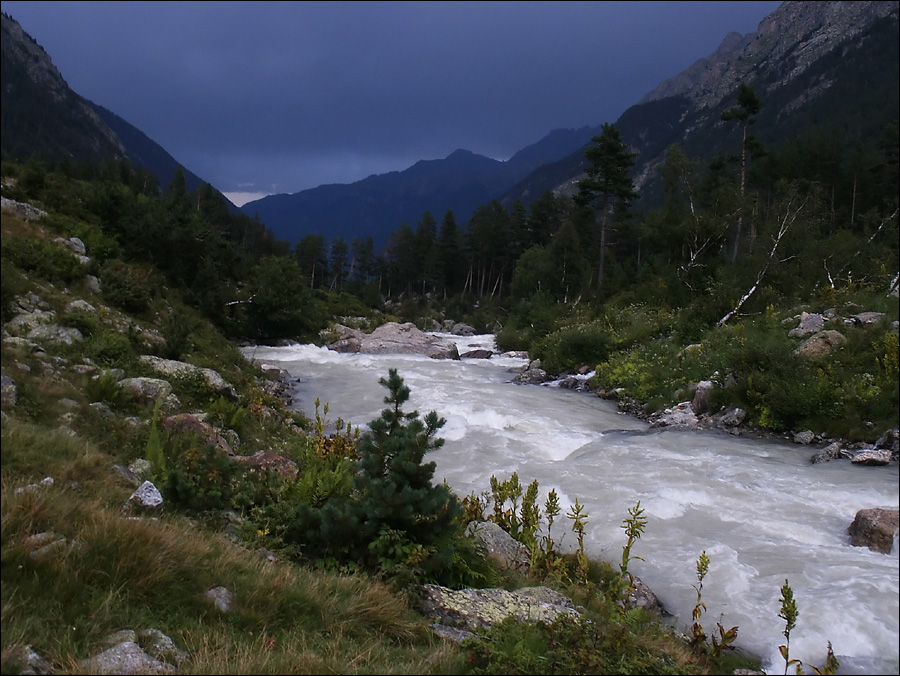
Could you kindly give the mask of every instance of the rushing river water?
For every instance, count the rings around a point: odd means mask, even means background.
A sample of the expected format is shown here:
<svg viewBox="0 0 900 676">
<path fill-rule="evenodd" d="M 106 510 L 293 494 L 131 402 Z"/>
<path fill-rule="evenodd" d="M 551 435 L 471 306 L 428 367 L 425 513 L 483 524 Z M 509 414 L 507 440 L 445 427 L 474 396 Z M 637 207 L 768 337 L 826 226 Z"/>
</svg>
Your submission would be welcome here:
<svg viewBox="0 0 900 676">
<path fill-rule="evenodd" d="M 423 356 L 339 354 L 313 345 L 246 348 L 247 357 L 279 366 L 295 378 L 296 407 L 313 417 L 316 399 L 329 404 L 329 420 L 341 418 L 363 428 L 382 411 L 387 390 L 377 382 L 395 367 L 412 393 L 405 410 L 435 411 L 447 421 L 439 433 L 446 445 L 425 458 L 436 463 L 435 482 L 445 479 L 460 497 L 489 490 L 491 475 L 502 481 L 516 471 L 523 485 L 538 480 L 542 499 L 554 488 L 564 509 L 553 527 L 552 539 L 572 547 L 576 539 L 563 515 L 577 498 L 588 515 L 585 544 L 588 555 L 618 563 L 626 537 L 621 524 L 638 500 L 648 520 L 643 536 L 634 545 L 629 569 L 644 581 L 687 631 L 696 599 L 696 561 L 705 550 L 711 561 L 703 586 L 704 628 L 711 635 L 717 624 L 739 627 L 737 645 L 763 657 L 767 673 L 784 673 L 784 661 L 777 650 L 784 640 L 779 598 L 784 581 L 789 580 L 800 615 L 791 636 L 790 656 L 821 669 L 830 640 L 844 674 L 899 674 L 900 600 L 897 545 L 889 556 L 851 545 L 846 531 L 859 509 L 875 507 L 898 509 L 898 466 L 863 467 L 840 461 L 811 465 L 811 448 L 699 431 L 651 430 L 645 423 L 618 412 L 614 403 L 556 387 L 514 384 L 509 369 L 527 363 L 523 359 L 496 355 L 487 360 L 434 360 Z M 475 346 L 494 349 L 492 336 L 458 338 L 461 354 Z"/>
</svg>

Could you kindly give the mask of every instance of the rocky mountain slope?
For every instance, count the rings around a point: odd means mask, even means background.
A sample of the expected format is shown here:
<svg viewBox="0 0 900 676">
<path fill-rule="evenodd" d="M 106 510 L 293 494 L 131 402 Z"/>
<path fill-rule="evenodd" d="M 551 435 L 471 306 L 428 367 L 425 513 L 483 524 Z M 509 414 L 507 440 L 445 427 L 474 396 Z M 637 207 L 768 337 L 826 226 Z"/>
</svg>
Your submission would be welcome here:
<svg viewBox="0 0 900 676">
<path fill-rule="evenodd" d="M 175 175 L 180 163 L 160 146 L 128 122 L 101 106 L 85 99 L 71 89 L 45 50 L 10 16 L 4 13 L 2 17 L 2 57 L 0 64 L 3 106 L 0 110 L 0 144 L 4 156 L 24 160 L 33 156 L 54 158 L 63 157 L 90 162 L 102 160 L 128 159 L 156 175 L 160 185 L 163 189 Z M 205 181 L 184 167 L 185 184 L 189 190 L 196 191 Z"/>
</svg>

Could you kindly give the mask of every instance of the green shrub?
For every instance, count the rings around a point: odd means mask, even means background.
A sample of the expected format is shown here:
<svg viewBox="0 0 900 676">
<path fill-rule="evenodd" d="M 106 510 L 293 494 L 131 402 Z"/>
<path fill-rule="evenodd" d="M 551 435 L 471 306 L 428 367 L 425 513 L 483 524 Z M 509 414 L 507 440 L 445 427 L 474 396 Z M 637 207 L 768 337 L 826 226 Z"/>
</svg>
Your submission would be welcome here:
<svg viewBox="0 0 900 676">
<path fill-rule="evenodd" d="M 4 324 L 12 319 L 15 315 L 16 311 L 13 304 L 16 297 L 24 293 L 27 288 L 25 281 L 19 272 L 11 265 L 2 265 L 0 268 L 0 320 Z"/>
<path fill-rule="evenodd" d="M 605 361 L 609 356 L 614 341 L 603 321 L 595 321 L 588 324 L 564 328 L 552 333 L 538 343 L 532 356 L 540 359 L 545 370 L 555 374 L 574 369 L 583 364 L 594 365 Z"/>
<path fill-rule="evenodd" d="M 111 304 L 127 312 L 139 314 L 145 312 L 149 307 L 154 297 L 157 281 L 153 279 L 153 275 L 146 269 L 135 265 L 129 265 L 118 260 L 112 260 L 101 266 L 100 273 L 103 290 L 103 297 Z"/>
<path fill-rule="evenodd" d="M 62 283 L 68 285 L 85 274 L 85 267 L 68 249 L 61 245 L 30 237 L 8 236 L 3 238 L 2 257 L 16 266 L 28 272 L 32 272 L 49 281 Z"/>
<path fill-rule="evenodd" d="M 244 472 L 244 468 L 213 446 L 175 438 L 167 443 L 167 451 L 164 464 L 169 468 L 161 490 L 166 499 L 183 509 L 193 512 L 204 512 L 216 510 L 224 510 L 232 508 L 237 492 L 238 483 Z"/>
<path fill-rule="evenodd" d="M 628 396 L 642 402 L 656 402 L 657 406 L 672 403 L 678 391 L 683 389 L 694 379 L 698 379 L 698 373 L 703 371 L 702 358 L 691 353 L 686 354 L 670 340 L 657 340 L 635 347 L 629 351 L 615 354 L 605 361 L 597 365 L 594 381 L 598 386 L 608 389 L 623 388 Z"/>
<path fill-rule="evenodd" d="M 82 354 L 104 368 L 125 368 L 132 364 L 136 357 L 136 351 L 129 337 L 112 330 L 100 329 L 91 335 L 87 336 L 81 345 Z"/>
</svg>

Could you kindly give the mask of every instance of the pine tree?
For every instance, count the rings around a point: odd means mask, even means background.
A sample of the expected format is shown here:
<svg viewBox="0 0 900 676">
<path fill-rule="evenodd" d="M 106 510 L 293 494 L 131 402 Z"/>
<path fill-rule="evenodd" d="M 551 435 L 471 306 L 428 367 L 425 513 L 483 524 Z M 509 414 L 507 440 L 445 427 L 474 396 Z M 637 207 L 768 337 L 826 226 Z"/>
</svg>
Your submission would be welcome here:
<svg viewBox="0 0 900 676">
<path fill-rule="evenodd" d="M 757 115 L 761 107 L 761 101 L 751 86 L 741 82 L 737 96 L 738 105 L 723 112 L 720 118 L 724 121 L 738 121 L 742 131 L 742 140 L 740 160 L 741 165 L 740 182 L 740 193 L 742 200 L 745 196 L 746 188 L 747 160 L 750 152 L 758 149 L 758 145 L 749 131 L 750 126 L 755 123 Z M 732 263 L 737 259 L 742 232 L 743 212 L 738 219 L 732 253 Z M 755 228 L 751 234 L 751 247 L 756 235 Z"/>
<path fill-rule="evenodd" d="M 582 206 L 587 206 L 597 202 L 600 218 L 600 231 L 598 277 L 598 286 L 603 284 L 605 258 L 611 219 L 615 215 L 620 215 L 625 212 L 632 201 L 638 197 L 630 173 L 635 161 L 636 154 L 629 151 L 617 128 L 611 124 L 603 124 L 601 135 L 593 137 L 592 144 L 585 150 L 585 156 L 590 164 L 586 170 L 587 177 L 579 182 L 579 192 L 575 200 Z"/>
<path fill-rule="evenodd" d="M 457 532 L 462 506 L 446 485 L 432 485 L 435 462 L 423 462 L 425 454 L 442 446 L 444 440 L 436 437 L 436 432 L 447 422 L 432 411 L 422 420 L 417 412 L 405 413 L 401 408 L 409 400 L 410 392 L 395 368 L 391 369 L 388 378 L 378 381 L 390 391 L 384 401 L 389 405 L 370 425 L 370 432 L 362 437 L 357 448 L 360 458 L 360 471 L 353 482 L 359 495 L 358 512 L 359 534 L 361 542 L 372 543 L 389 530 L 397 534 L 404 542 L 424 547 L 435 558 L 441 559 L 440 544 L 449 542 Z"/>
</svg>

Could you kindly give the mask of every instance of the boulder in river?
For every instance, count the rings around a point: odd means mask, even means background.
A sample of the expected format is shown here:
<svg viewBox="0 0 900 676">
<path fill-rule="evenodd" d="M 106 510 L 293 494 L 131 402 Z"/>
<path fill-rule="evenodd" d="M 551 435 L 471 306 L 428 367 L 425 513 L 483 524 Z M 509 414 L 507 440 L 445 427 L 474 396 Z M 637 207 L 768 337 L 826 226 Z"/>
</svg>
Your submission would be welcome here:
<svg viewBox="0 0 900 676">
<path fill-rule="evenodd" d="M 389 322 L 378 327 L 370 334 L 341 325 L 336 325 L 332 328 L 337 332 L 339 338 L 328 344 L 328 348 L 338 352 L 372 354 L 422 354 L 435 359 L 460 359 L 457 345 L 453 340 L 425 333 L 418 329 L 414 324 Z"/>
</svg>

